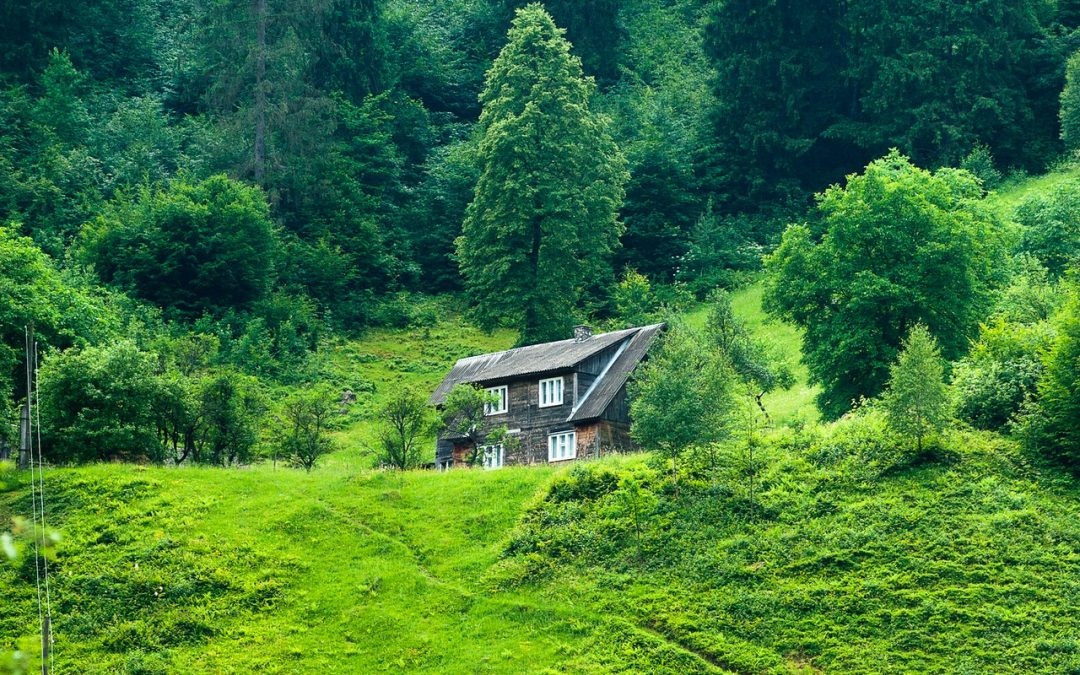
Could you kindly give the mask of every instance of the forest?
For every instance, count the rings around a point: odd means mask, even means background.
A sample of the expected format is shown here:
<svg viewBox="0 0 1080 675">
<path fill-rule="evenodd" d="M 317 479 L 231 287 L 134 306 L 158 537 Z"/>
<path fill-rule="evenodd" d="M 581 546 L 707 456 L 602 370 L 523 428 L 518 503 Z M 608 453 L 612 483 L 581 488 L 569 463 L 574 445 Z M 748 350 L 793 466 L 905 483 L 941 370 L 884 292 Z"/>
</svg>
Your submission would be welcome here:
<svg viewBox="0 0 1080 675">
<path fill-rule="evenodd" d="M 37 3 L 10 0 L 0 8 L 0 587 L 13 601 L 0 609 L 0 673 L 33 672 L 41 655 L 22 643 L 37 632 L 34 576 L 47 559 L 58 569 L 57 672 L 232 672 L 334 667 L 322 643 L 291 643 L 284 628 L 320 620 L 350 632 L 347 673 L 383 668 L 420 672 L 1070 672 L 1080 668 L 1077 505 L 1080 471 L 1080 1 L 1056 0 L 829 0 L 160 0 Z M 449 412 L 424 405 L 437 381 L 459 357 L 567 338 L 578 323 L 611 330 L 663 321 L 667 331 L 630 384 L 631 435 L 644 452 L 579 466 L 445 476 L 433 472 L 434 434 L 482 394 L 461 390 Z M 452 652 L 435 653 L 453 629 L 432 619 L 421 645 L 387 632 L 377 613 L 415 623 L 424 592 L 437 594 L 439 622 L 466 615 L 476 631 Z M 910 598 L 920 546 L 943 550 L 940 596 Z M 312 571 L 323 556 L 357 571 L 346 578 L 372 616 L 338 604 L 335 582 Z M 37 473 L 17 470 L 21 411 L 29 402 L 38 417 Z M 272 489 L 291 501 L 278 520 L 247 523 L 247 498 L 274 511 Z M 461 522 L 435 533 L 414 518 L 437 504 Z M 303 533 L 327 525 L 354 539 L 345 554 Z M 55 497 L 54 530 L 24 518 L 33 511 L 46 488 Z M 163 606 L 129 615 L 160 580 Z M 94 569 L 121 561 L 136 568 L 104 580 Z M 511 623 L 535 643 L 490 636 Z M 885 609 L 865 606 L 874 584 L 885 589 Z M 1005 602 L 1011 584 L 1029 595 L 1022 608 Z M 115 523 L 91 506 L 99 499 L 122 515 Z M 980 602 L 995 609 L 993 629 L 976 613 Z M 959 533 L 952 549 L 935 538 L 946 530 Z M 478 657 L 493 639 L 502 655 Z M 487 490 L 507 503 L 481 504 Z"/>
</svg>

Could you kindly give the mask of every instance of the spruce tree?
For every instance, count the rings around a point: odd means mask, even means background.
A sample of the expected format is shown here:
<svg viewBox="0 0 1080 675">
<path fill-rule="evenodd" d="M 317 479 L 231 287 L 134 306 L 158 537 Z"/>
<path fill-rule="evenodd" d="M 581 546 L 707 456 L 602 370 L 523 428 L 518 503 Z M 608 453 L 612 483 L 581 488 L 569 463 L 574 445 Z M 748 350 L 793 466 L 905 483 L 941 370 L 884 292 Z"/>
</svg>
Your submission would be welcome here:
<svg viewBox="0 0 1080 675">
<path fill-rule="evenodd" d="M 480 121 L 482 133 L 478 153 L 481 172 L 458 244 L 459 263 L 480 324 L 488 329 L 504 323 L 519 329 L 522 344 L 567 337 L 582 293 L 611 278 L 610 256 L 622 231 L 617 215 L 628 177 L 623 156 L 609 134 L 606 119 L 588 108 L 594 82 L 583 76 L 580 60 L 570 54 L 570 45 L 540 4 L 531 4 L 519 10 L 508 34 L 508 42 L 488 72 Z"/>
</svg>

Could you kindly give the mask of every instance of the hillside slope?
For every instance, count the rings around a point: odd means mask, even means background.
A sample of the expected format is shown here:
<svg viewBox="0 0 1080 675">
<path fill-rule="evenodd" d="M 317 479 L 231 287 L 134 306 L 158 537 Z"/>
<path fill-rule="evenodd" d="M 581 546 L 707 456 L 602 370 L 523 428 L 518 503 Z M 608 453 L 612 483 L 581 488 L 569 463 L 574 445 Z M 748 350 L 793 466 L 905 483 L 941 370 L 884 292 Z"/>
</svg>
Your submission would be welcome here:
<svg viewBox="0 0 1080 675">
<path fill-rule="evenodd" d="M 614 458 L 567 469 L 536 467 L 493 471 L 366 473 L 151 468 L 100 466 L 50 471 L 46 484 L 52 525 L 64 533 L 62 553 L 51 569 L 58 673 L 269 672 L 830 672 L 1075 672 L 1080 666 L 1080 490 L 1054 473 L 1031 467 L 1008 443 L 973 436 L 955 439 L 948 460 L 872 474 L 784 441 L 772 444 L 751 517 L 734 458 L 721 471 L 690 470 L 677 499 L 646 455 Z M 8 646 L 36 625 L 32 566 L 0 567 L 0 644 Z M 0 497 L 0 518 L 28 511 L 26 485 L 9 474 Z M 640 551 L 629 510 L 633 499 L 643 515 Z M 627 478 L 641 486 L 631 499 Z"/>
</svg>

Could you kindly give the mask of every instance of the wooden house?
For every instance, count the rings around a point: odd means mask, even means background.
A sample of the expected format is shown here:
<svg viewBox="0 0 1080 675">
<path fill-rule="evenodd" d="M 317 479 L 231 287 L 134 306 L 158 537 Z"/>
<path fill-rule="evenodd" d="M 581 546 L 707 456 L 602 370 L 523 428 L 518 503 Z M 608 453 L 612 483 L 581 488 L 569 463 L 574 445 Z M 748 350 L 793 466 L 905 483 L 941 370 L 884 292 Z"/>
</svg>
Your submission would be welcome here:
<svg viewBox="0 0 1080 675">
<path fill-rule="evenodd" d="M 573 338 L 460 359 L 429 398 L 431 405 L 441 406 L 454 385 L 469 384 L 485 388 L 499 402 L 487 409 L 485 417 L 491 428 L 504 427 L 514 441 L 482 448 L 485 468 L 497 468 L 505 465 L 556 462 L 596 456 L 608 451 L 626 451 L 633 447 L 629 434 L 630 421 L 626 387 L 629 376 L 646 355 L 663 323 L 594 335 L 587 326 L 577 326 Z M 463 465 L 473 449 L 468 439 L 445 431 L 437 438 L 435 464 L 440 469 Z"/>
</svg>

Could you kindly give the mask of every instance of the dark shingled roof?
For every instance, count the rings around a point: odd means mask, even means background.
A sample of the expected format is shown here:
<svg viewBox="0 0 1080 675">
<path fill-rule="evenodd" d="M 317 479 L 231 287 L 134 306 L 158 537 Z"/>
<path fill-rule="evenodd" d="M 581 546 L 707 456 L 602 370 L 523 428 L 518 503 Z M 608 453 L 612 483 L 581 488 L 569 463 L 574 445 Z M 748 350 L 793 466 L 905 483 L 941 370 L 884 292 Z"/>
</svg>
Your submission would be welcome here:
<svg viewBox="0 0 1080 675">
<path fill-rule="evenodd" d="M 647 348 L 649 343 L 662 324 L 658 324 L 595 335 L 585 340 L 572 339 L 526 346 L 505 351 L 464 358 L 459 360 L 429 398 L 430 405 L 441 405 L 454 385 L 462 383 L 480 384 L 569 369 L 606 348 L 622 343 L 627 345 L 611 367 L 611 374 L 616 375 L 625 369 L 620 383 L 611 394 L 612 397 Z M 588 398 L 607 390 L 599 381 Z M 622 358 L 629 352 L 639 353 L 636 358 Z M 588 404 L 591 411 L 592 403 L 584 399 L 579 411 Z M 573 419 L 586 419 L 575 414 Z M 642 341 L 642 334 L 649 336 Z"/>
<path fill-rule="evenodd" d="M 584 395 L 577 408 L 573 410 L 567 421 L 578 422 L 601 416 L 625 383 L 636 366 L 644 357 L 658 332 L 663 328 L 664 324 L 655 324 L 640 328 L 616 355 L 613 361 Z"/>
</svg>

